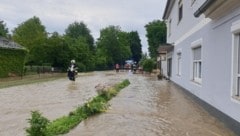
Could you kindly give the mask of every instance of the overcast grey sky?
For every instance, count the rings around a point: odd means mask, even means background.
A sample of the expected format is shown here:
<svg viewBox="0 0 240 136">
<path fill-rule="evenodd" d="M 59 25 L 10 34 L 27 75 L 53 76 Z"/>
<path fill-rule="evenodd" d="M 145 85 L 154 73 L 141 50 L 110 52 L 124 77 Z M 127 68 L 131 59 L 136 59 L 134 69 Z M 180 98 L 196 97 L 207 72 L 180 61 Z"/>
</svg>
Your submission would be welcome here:
<svg viewBox="0 0 240 136">
<path fill-rule="evenodd" d="M 167 0 L 0 0 L 0 20 L 4 21 L 9 29 L 11 31 L 21 23 L 34 16 L 39 17 L 42 23 L 46 28 L 46 31 L 51 32 L 56 31 L 63 34 L 68 25 L 76 21 L 83 21 L 87 26 L 96 40 L 99 36 L 100 30 L 110 25 L 117 25 L 121 27 L 121 30 L 129 32 L 132 31 L 138 31 L 143 47 L 143 52 L 147 52 L 148 44 L 147 46 L 146 32 L 144 26 L 151 21 L 159 19 L 162 20 L 164 10 Z"/>
</svg>

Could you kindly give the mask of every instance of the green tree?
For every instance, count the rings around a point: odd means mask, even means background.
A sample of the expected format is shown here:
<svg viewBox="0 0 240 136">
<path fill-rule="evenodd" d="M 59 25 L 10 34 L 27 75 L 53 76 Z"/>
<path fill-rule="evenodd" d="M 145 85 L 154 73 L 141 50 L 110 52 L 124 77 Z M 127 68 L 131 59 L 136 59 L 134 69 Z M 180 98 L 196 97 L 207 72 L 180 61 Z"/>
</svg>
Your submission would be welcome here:
<svg viewBox="0 0 240 136">
<path fill-rule="evenodd" d="M 94 52 L 95 48 L 94 43 L 94 39 L 92 35 L 91 36 L 90 31 L 87 27 L 87 25 L 82 22 L 75 22 L 71 24 L 70 24 L 66 30 L 65 29 L 66 36 L 70 37 L 71 38 L 76 39 L 80 38 L 82 39 L 84 38 L 90 49 L 90 50 Z"/>
<path fill-rule="evenodd" d="M 51 34 L 48 38 L 46 42 L 48 44 L 53 46 L 58 44 L 62 43 L 64 39 L 63 40 L 63 36 L 61 36 L 58 32 L 54 32 L 52 33 L 48 33 Z"/>
<path fill-rule="evenodd" d="M 29 64 L 34 64 L 34 60 L 35 60 L 34 56 L 40 56 L 43 54 L 39 54 L 39 51 L 36 52 L 32 50 L 36 50 L 44 47 L 38 47 L 45 45 L 45 44 L 47 37 L 47 33 L 45 30 L 45 26 L 42 25 L 40 20 L 39 18 L 34 16 L 34 17 L 29 19 L 26 21 L 22 23 L 16 28 L 13 31 L 13 35 L 12 37 L 14 41 L 25 47 L 29 50 L 29 55 L 28 53 L 26 63 Z"/>
<path fill-rule="evenodd" d="M 104 70 L 108 69 L 107 62 L 107 56 L 103 53 L 102 49 L 98 48 L 97 49 L 97 50 L 95 58 L 95 66 L 96 70 Z"/>
<path fill-rule="evenodd" d="M 52 54 L 53 54 L 53 61 L 52 65 L 55 67 L 57 67 L 61 68 L 66 71 L 66 70 L 68 67 L 71 59 L 73 59 L 73 56 L 71 52 L 72 52 L 70 46 L 71 45 L 68 45 L 64 40 L 63 42 L 59 42 L 61 43 L 55 45 L 54 48 L 54 50 Z"/>
<path fill-rule="evenodd" d="M 120 53 L 118 57 L 116 57 L 115 62 L 115 63 L 124 64 L 126 59 L 130 59 L 132 55 L 132 53 L 130 47 L 130 37 L 129 33 L 121 31 L 122 32 L 119 32 L 118 40 L 120 45 L 119 49 Z"/>
<path fill-rule="evenodd" d="M 3 22 L 5 21 L 0 21 L 0 36 L 5 37 L 7 37 L 8 33 L 8 28 L 7 28 L 5 23 Z"/>
<path fill-rule="evenodd" d="M 29 63 L 27 64 L 42 65 L 46 63 L 50 64 L 54 67 L 57 67 L 64 71 L 66 71 L 66 70 L 68 67 L 70 60 L 74 58 L 73 49 L 70 44 L 67 43 L 63 36 L 59 35 L 57 32 L 53 32 L 49 38 L 45 41 L 45 43 L 39 46 L 34 46 L 31 50 L 31 55 L 29 58 Z"/>
<path fill-rule="evenodd" d="M 66 34 L 65 34 L 64 38 L 70 49 L 70 57 L 72 57 L 68 60 L 70 61 L 70 59 L 75 59 L 79 68 L 80 71 L 90 71 L 95 69 L 95 61 L 94 57 L 95 51 L 94 41 L 93 37 L 90 33 L 90 31 L 87 27 L 83 22 L 75 22 L 71 24 L 70 24 L 66 30 L 65 29 Z"/>
<path fill-rule="evenodd" d="M 116 63 L 120 63 L 125 61 L 124 60 L 128 59 L 131 57 L 131 53 L 130 46 L 129 37 L 128 33 L 121 31 L 120 27 L 118 26 L 110 26 L 105 28 L 100 31 L 100 37 L 97 42 L 97 55 L 102 57 L 106 59 L 107 67 L 110 68 Z"/>
<path fill-rule="evenodd" d="M 34 17 L 29 19 L 26 21 L 22 23 L 16 28 L 13 31 L 13 40 L 20 44 L 20 45 L 24 46 L 30 50 L 30 54 L 31 52 L 31 50 L 34 46 L 43 45 L 45 41 L 47 38 L 47 32 L 45 30 L 45 26 L 42 25 L 40 20 L 39 18 L 34 16 Z"/>
<path fill-rule="evenodd" d="M 141 58 L 142 50 L 141 40 L 140 39 L 137 31 L 132 31 L 132 33 L 131 31 L 129 35 L 130 37 L 130 46 L 132 55 L 132 59 L 137 62 L 139 62 Z"/>
<path fill-rule="evenodd" d="M 166 43 L 166 23 L 163 21 L 157 20 L 155 20 L 151 22 L 146 25 L 145 24 L 145 28 L 147 32 L 146 37 L 148 38 L 148 42 L 149 48 L 148 47 L 150 57 L 156 59 L 157 55 L 157 48 L 158 48 L 160 44 L 165 43 Z"/>
</svg>

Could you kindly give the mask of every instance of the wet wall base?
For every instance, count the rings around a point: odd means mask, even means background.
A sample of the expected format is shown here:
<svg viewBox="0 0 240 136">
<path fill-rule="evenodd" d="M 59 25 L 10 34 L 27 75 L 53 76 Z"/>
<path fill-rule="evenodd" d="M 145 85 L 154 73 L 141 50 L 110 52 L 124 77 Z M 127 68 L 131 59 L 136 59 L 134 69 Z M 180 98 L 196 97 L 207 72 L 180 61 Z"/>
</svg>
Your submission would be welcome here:
<svg viewBox="0 0 240 136">
<path fill-rule="evenodd" d="M 197 103 L 200 105 L 213 116 L 215 117 L 222 122 L 238 136 L 240 136 L 240 123 L 227 115 L 217 109 L 211 105 L 202 100 L 193 94 L 188 90 L 179 85 L 172 81 L 170 82 L 172 83 L 177 87 L 182 88 L 179 90 L 182 90 L 184 94 L 185 94 L 195 101 Z"/>
</svg>

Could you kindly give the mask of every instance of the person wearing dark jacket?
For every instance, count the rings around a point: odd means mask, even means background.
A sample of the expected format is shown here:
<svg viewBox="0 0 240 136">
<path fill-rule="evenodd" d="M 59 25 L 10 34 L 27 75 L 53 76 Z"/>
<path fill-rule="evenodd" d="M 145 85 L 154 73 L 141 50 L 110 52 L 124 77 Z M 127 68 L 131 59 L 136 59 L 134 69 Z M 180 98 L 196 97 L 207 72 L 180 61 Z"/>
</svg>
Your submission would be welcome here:
<svg viewBox="0 0 240 136">
<path fill-rule="evenodd" d="M 68 70 L 68 76 L 69 80 L 74 81 L 75 81 L 75 77 L 77 74 L 77 67 L 75 63 L 75 60 L 71 60 L 71 62 L 70 67 L 69 65 L 67 72 Z"/>
</svg>

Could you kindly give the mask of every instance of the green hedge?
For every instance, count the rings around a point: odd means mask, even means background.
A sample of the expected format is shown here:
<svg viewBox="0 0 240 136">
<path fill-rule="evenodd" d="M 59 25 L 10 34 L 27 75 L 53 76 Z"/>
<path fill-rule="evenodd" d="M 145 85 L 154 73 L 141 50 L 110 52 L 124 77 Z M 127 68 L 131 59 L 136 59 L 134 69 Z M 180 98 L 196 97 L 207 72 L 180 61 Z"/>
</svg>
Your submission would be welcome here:
<svg viewBox="0 0 240 136">
<path fill-rule="evenodd" d="M 15 75 L 17 76 L 22 75 L 24 67 L 24 63 L 26 54 L 27 54 L 27 51 L 22 49 L 12 49 L 0 48 L 0 77 L 6 77 Z"/>
</svg>

